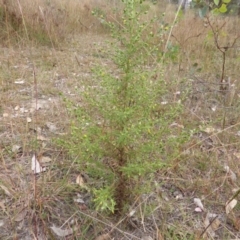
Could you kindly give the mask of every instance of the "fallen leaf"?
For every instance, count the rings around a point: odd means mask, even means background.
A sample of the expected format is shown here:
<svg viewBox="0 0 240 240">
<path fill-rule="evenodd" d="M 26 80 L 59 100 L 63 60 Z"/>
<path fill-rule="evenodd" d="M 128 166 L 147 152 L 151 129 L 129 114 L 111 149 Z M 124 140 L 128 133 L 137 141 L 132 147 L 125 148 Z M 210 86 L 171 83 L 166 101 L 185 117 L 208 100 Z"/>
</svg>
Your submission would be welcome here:
<svg viewBox="0 0 240 240">
<path fill-rule="evenodd" d="M 5 206 L 5 202 L 4 201 L 0 201 L 0 206 L 5 213 L 6 207 Z"/>
<path fill-rule="evenodd" d="M 82 176 L 80 175 L 82 174 L 79 174 L 76 179 L 76 184 L 80 185 L 81 187 L 85 187 L 85 182 Z"/>
<path fill-rule="evenodd" d="M 74 202 L 84 204 L 85 203 L 83 199 L 79 198 L 74 198 L 74 200 L 73 198 Z"/>
<path fill-rule="evenodd" d="M 215 112 L 217 108 L 216 104 L 215 106 L 214 104 L 211 108 L 213 112 Z"/>
<path fill-rule="evenodd" d="M 27 208 L 26 207 L 24 208 L 19 212 L 18 212 L 14 218 L 14 221 L 18 222 L 22 221 L 25 217 L 27 213 Z"/>
<path fill-rule="evenodd" d="M 159 229 L 157 227 L 157 240 L 164 240 L 164 238 Z"/>
<path fill-rule="evenodd" d="M 81 195 L 79 194 L 77 194 L 77 198 L 74 198 L 74 202 L 85 204 L 85 201 L 83 200 Z"/>
<path fill-rule="evenodd" d="M 19 85 L 24 84 L 24 80 L 18 79 L 15 81 L 15 84 L 21 84 Z"/>
<path fill-rule="evenodd" d="M 136 212 L 136 210 L 131 210 L 128 215 L 128 217 L 132 217 Z"/>
<path fill-rule="evenodd" d="M 236 174 L 231 170 L 229 166 L 225 165 L 227 166 L 224 166 L 224 169 L 228 174 L 229 175 L 232 182 L 236 182 L 237 178 Z"/>
<path fill-rule="evenodd" d="M 218 230 L 219 226 L 220 226 L 221 222 L 218 218 L 215 218 L 211 224 L 211 226 L 213 230 L 214 231 Z"/>
<path fill-rule="evenodd" d="M 240 189 L 238 188 L 233 188 L 232 191 L 234 193 L 240 192 Z"/>
<path fill-rule="evenodd" d="M 170 127 L 177 127 L 183 129 L 184 129 L 184 126 L 179 124 L 175 122 L 171 124 Z"/>
<path fill-rule="evenodd" d="M 225 208 L 227 216 L 233 209 L 237 204 L 237 200 L 236 199 L 232 199 L 229 203 L 229 201 L 227 202 Z"/>
<path fill-rule="evenodd" d="M 53 133 L 57 131 L 57 127 L 52 123 L 51 122 L 47 122 L 46 125 L 50 131 L 50 132 L 54 132 Z"/>
<path fill-rule="evenodd" d="M 33 120 L 29 117 L 27 117 L 26 121 L 27 119 L 27 123 L 33 122 L 31 121 Z"/>
<path fill-rule="evenodd" d="M 11 196 L 12 196 L 12 195 L 8 188 L 5 186 L 1 184 L 0 185 L 1 189 L 2 188 L 6 195 Z"/>
<path fill-rule="evenodd" d="M 233 153 L 234 156 L 238 158 L 240 158 L 240 152 L 237 152 Z"/>
<path fill-rule="evenodd" d="M 79 207 L 80 210 L 83 211 L 87 210 L 88 208 L 86 204 L 80 204 Z"/>
<path fill-rule="evenodd" d="M 194 202 L 197 207 L 199 207 L 203 212 L 204 210 L 204 208 L 202 203 L 200 199 L 198 198 L 194 198 Z"/>
<path fill-rule="evenodd" d="M 5 222 L 2 220 L 0 220 L 0 227 L 4 226 Z"/>
<path fill-rule="evenodd" d="M 230 179 L 233 181 L 231 182 L 236 182 L 237 181 L 237 177 L 235 173 L 230 169 L 229 173 L 230 177 Z"/>
<path fill-rule="evenodd" d="M 194 209 L 194 211 L 199 213 L 204 211 L 199 207 L 198 207 Z"/>
<path fill-rule="evenodd" d="M 182 200 L 183 199 L 183 195 L 184 194 L 180 193 L 178 195 L 177 194 L 175 198 L 178 200 Z"/>
<path fill-rule="evenodd" d="M 40 158 L 40 162 L 43 164 L 51 162 L 53 160 L 49 157 L 47 156 L 43 156 Z"/>
<path fill-rule="evenodd" d="M 203 130 L 204 132 L 208 133 L 212 133 L 216 131 L 215 128 L 211 127 L 207 127 L 207 128 Z"/>
<path fill-rule="evenodd" d="M 37 135 L 37 140 L 42 141 L 47 141 L 49 139 L 41 135 L 39 135 L 38 137 Z"/>
<path fill-rule="evenodd" d="M 46 168 L 45 167 L 41 167 L 41 166 L 37 159 L 36 158 L 35 153 L 32 158 L 32 164 L 31 168 L 34 173 L 35 174 L 40 173 L 46 171 Z"/>
<path fill-rule="evenodd" d="M 235 228 L 235 229 L 239 231 L 240 229 L 240 217 L 239 216 L 237 217 L 233 217 L 232 220 L 233 224 Z"/>
<path fill-rule="evenodd" d="M 219 215 L 212 213 L 208 213 L 208 217 L 211 218 L 215 218 Z"/>
<path fill-rule="evenodd" d="M 154 239 L 150 236 L 144 236 L 144 237 L 140 239 L 142 240 L 152 240 Z"/>
<path fill-rule="evenodd" d="M 73 229 L 66 229 L 64 230 L 55 226 L 54 224 L 52 227 L 50 227 L 55 234 L 60 237 L 65 237 L 69 235 L 73 234 L 73 233 L 76 229 L 77 228 Z"/>
<path fill-rule="evenodd" d="M 228 174 L 230 169 L 229 166 L 226 165 L 225 167 L 224 165 L 224 172 L 225 170 Z"/>
<path fill-rule="evenodd" d="M 17 153 L 21 150 L 21 146 L 17 145 L 13 145 L 12 147 L 12 151 L 13 153 Z"/>
<path fill-rule="evenodd" d="M 103 234 L 95 238 L 97 239 L 94 240 L 111 240 L 111 238 L 110 234 L 106 233 L 108 234 Z"/>
<path fill-rule="evenodd" d="M 18 84 L 24 84 L 24 80 L 18 79 L 13 83 Z"/>
<path fill-rule="evenodd" d="M 206 232 L 211 239 L 213 239 L 215 237 L 215 233 L 213 229 L 212 230 L 212 225 L 211 225 L 209 217 L 209 212 L 208 214 L 207 212 L 206 217 L 204 220 L 204 226 L 206 230 Z"/>
</svg>

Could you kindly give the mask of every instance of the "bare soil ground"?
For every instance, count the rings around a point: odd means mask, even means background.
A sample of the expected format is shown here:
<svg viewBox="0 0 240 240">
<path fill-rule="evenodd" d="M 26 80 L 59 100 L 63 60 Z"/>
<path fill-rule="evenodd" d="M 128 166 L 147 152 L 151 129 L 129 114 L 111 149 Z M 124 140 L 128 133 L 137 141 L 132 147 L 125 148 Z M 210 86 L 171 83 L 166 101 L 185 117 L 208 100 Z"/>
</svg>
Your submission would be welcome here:
<svg viewBox="0 0 240 240">
<path fill-rule="evenodd" d="M 112 67 L 108 55 L 107 35 L 84 34 L 70 39 L 61 49 L 53 49 L 46 47 L 1 47 L 0 66 L 0 153 L 1 160 L 0 171 L 0 239 L 140 239 L 240 239 L 240 222 L 239 205 L 226 209 L 226 203 L 234 198 L 238 200 L 238 179 L 240 172 L 238 93 L 238 82 L 235 89 L 234 99 L 229 106 L 224 104 L 227 96 L 217 91 L 218 83 L 206 73 L 193 78 L 186 72 L 180 73 L 169 67 L 172 77 L 185 77 L 189 83 L 191 93 L 185 103 L 186 110 L 175 127 L 191 127 L 197 129 L 188 143 L 182 147 L 181 155 L 172 160 L 171 166 L 157 172 L 146 181 L 152 181 L 155 186 L 155 191 L 146 195 L 142 195 L 134 200 L 128 215 L 122 216 L 121 220 L 94 211 L 90 193 L 81 186 L 81 181 L 86 177 L 81 169 L 76 168 L 76 159 L 70 159 L 66 153 L 55 144 L 56 139 L 68 133 L 69 120 L 64 97 L 74 100 L 77 104 L 81 104 L 81 93 L 92 76 L 91 67 L 101 64 Z M 33 155 L 37 158 L 44 170 L 35 175 L 31 168 Z M 226 124 L 222 130 L 223 119 Z"/>
</svg>

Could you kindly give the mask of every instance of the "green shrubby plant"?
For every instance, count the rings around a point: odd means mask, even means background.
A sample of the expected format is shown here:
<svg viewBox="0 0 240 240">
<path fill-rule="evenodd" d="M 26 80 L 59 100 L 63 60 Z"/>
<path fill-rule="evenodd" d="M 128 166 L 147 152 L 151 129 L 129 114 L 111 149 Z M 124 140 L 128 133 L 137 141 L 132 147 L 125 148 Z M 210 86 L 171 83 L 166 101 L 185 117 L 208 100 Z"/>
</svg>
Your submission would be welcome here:
<svg viewBox="0 0 240 240">
<path fill-rule="evenodd" d="M 204 0 L 193 0 L 191 5 L 199 10 L 199 13 L 200 17 L 204 17 L 208 14 L 209 10 L 213 13 L 216 14 L 230 14 L 235 12 L 236 13 L 238 8 L 239 8 L 236 3 L 236 0 L 212 0 L 208 1 Z"/>
<path fill-rule="evenodd" d="M 93 69 L 94 77 L 91 82 L 85 90 L 82 105 L 77 107 L 70 103 L 67 107 L 72 114 L 71 135 L 64 143 L 68 150 L 77 160 L 82 170 L 86 171 L 91 178 L 95 179 L 96 183 L 93 188 L 94 202 L 97 209 L 109 211 L 116 213 L 122 213 L 127 205 L 133 201 L 136 194 L 140 194 L 146 191 L 150 191 L 149 184 L 144 184 L 144 181 L 150 181 L 156 171 L 171 163 L 171 159 L 178 154 L 178 145 L 187 137 L 182 130 L 176 132 L 176 128 L 170 126 L 177 118 L 182 110 L 181 101 L 172 101 L 172 94 L 169 90 L 175 82 L 165 82 L 164 77 L 164 70 L 153 53 L 158 49 L 150 44 L 153 33 L 148 33 L 148 29 L 152 22 L 141 21 L 141 17 L 144 13 L 141 8 L 143 0 L 123 0 L 124 7 L 121 26 L 109 23 L 113 39 L 111 45 L 112 62 L 107 66 L 98 66 Z M 151 64 L 146 64 L 146 58 L 151 60 Z"/>
</svg>

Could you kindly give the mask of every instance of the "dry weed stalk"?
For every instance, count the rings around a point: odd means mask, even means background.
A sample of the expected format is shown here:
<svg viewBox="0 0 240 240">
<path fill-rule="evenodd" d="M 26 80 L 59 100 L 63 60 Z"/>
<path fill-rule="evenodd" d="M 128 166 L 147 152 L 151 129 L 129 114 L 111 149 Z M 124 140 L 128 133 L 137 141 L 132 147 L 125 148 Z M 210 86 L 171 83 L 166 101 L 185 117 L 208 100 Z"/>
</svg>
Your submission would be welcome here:
<svg viewBox="0 0 240 240">
<path fill-rule="evenodd" d="M 213 34 L 214 39 L 214 43 L 218 51 L 221 53 L 222 57 L 221 75 L 220 78 L 220 86 L 219 90 L 222 92 L 227 90 L 226 87 L 227 87 L 225 83 L 225 72 L 226 58 L 226 54 L 229 49 L 234 48 L 237 41 L 240 37 L 240 34 L 235 35 L 231 43 L 230 42 L 225 45 L 221 45 L 219 38 L 220 38 L 221 31 L 224 27 L 226 25 L 226 21 L 223 22 L 220 26 L 214 27 L 212 21 L 211 21 L 209 16 L 206 16 L 206 18 L 207 22 L 210 27 Z"/>
</svg>

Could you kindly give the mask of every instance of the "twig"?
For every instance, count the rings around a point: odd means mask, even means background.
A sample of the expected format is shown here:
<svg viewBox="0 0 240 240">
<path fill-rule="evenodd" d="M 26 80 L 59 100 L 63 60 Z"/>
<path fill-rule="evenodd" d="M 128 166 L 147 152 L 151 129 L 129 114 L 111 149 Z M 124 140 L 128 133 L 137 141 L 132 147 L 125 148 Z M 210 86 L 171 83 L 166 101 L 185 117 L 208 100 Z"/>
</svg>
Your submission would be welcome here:
<svg viewBox="0 0 240 240">
<path fill-rule="evenodd" d="M 116 227 L 118 226 L 118 225 L 126 219 L 126 217 L 125 217 L 116 224 L 117 225 L 112 226 L 112 224 L 107 223 L 92 216 L 88 214 L 81 211 L 79 211 L 82 215 L 86 216 L 94 220 L 95 221 L 99 222 L 103 224 L 112 228 L 112 231 L 111 229 L 110 233 L 114 231 L 115 230 L 116 230 L 121 233 L 125 235 L 127 235 L 132 238 L 134 239 L 141 240 L 141 238 L 140 238 L 122 230 Z"/>
<path fill-rule="evenodd" d="M 213 219 L 208 225 L 202 232 L 203 233 L 201 233 L 199 238 L 201 238 L 207 230 L 213 223 L 213 222 L 217 219 L 218 215 L 213 218 Z"/>
</svg>

